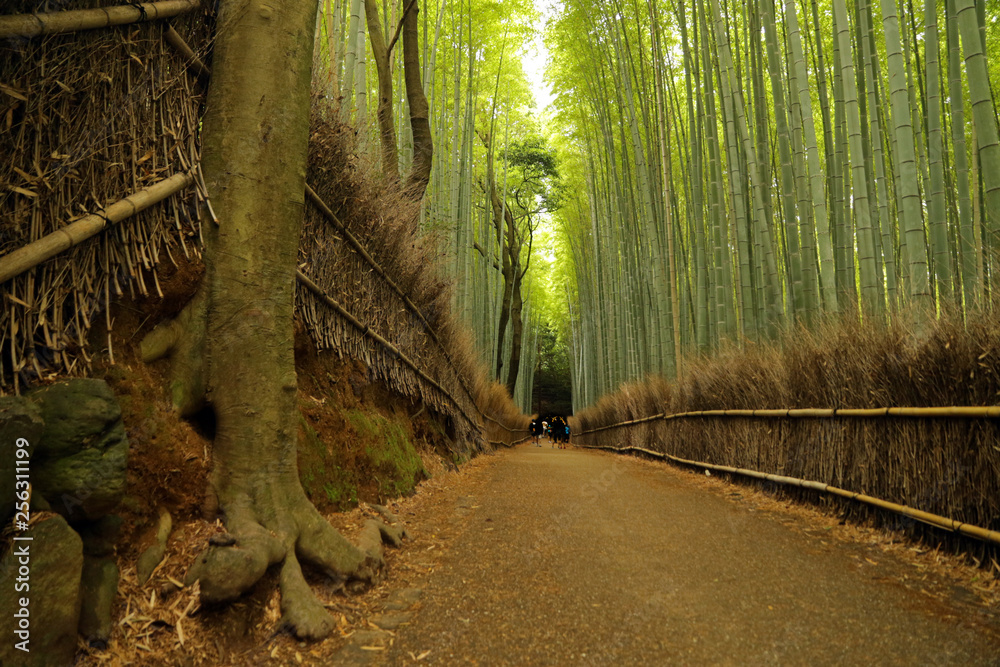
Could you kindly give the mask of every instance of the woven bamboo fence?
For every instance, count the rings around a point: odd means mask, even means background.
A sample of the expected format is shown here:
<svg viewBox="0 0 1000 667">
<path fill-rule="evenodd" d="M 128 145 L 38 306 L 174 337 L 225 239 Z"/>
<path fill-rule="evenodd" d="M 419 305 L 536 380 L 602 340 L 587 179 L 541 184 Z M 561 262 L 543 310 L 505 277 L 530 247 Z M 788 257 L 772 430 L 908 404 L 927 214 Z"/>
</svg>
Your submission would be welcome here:
<svg viewBox="0 0 1000 667">
<path fill-rule="evenodd" d="M 359 360 L 369 369 L 369 373 L 402 395 L 418 399 L 440 414 L 450 416 L 459 442 L 467 443 L 476 449 L 483 448 L 482 422 L 473 396 L 463 389 L 461 377 L 434 339 L 431 328 L 407 307 L 405 293 L 392 288 L 395 283 L 360 243 L 356 246 L 344 241 L 345 234 L 332 224 L 321 194 L 309 198 L 300 249 L 302 272 L 316 288 L 301 280 L 297 298 L 297 308 L 320 350 L 331 350 L 342 356 Z M 311 169 L 311 179 L 321 193 L 336 186 L 324 181 L 321 170 Z M 313 160 L 326 159 L 327 154 L 318 147 L 312 149 Z"/>
<path fill-rule="evenodd" d="M 203 90 L 184 72 L 183 59 L 163 41 L 166 24 L 161 20 L 56 35 L 0 38 L 0 256 L 36 242 L 77 221 L 104 216 L 115 203 L 175 175 L 190 172 L 200 159 L 196 133 Z M 3 283 L 0 311 L 0 382 L 5 390 L 17 390 L 19 383 L 54 374 L 86 375 L 92 361 L 88 336 L 95 324 L 110 329 L 109 301 L 158 294 L 159 286 L 155 268 L 160 261 L 199 256 L 199 195 L 196 188 L 187 188 L 127 220 Z M 207 41 L 211 29 L 202 11 L 191 11 L 172 19 L 186 31 Z M 5 15 L 33 12 L 39 3 L 17 0 L 3 4 Z M 89 9 L 100 5 L 92 1 L 63 3 L 66 10 Z M 130 6 L 125 15 L 140 13 Z"/>
<path fill-rule="evenodd" d="M 774 349 L 737 351 L 718 361 L 706 361 L 672 384 L 652 382 L 628 385 L 572 420 L 576 445 L 644 449 L 680 459 L 814 482 L 912 508 L 1000 533 L 1000 406 L 996 405 L 1000 384 L 1000 331 L 988 313 L 966 324 L 941 321 L 918 344 L 902 329 L 826 331 Z M 848 504 L 841 508 L 847 516 L 872 520 L 922 536 L 931 536 L 921 523 Z M 963 544 L 963 548 L 979 549 L 1000 562 L 1000 549 Z M 788 491 L 816 499 L 809 487 Z M 774 410 L 775 402 L 790 407 Z"/>
</svg>

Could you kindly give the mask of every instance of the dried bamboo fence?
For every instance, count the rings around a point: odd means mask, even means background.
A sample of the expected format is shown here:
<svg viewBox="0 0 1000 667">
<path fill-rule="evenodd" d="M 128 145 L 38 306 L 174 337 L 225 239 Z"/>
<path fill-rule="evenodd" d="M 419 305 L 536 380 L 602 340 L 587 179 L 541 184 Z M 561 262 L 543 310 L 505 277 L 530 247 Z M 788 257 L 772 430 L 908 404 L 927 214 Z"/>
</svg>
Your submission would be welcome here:
<svg viewBox="0 0 1000 667">
<path fill-rule="evenodd" d="M 634 419 L 581 431 L 576 438 L 578 446 L 626 453 L 635 452 L 689 466 L 738 475 L 838 496 L 890 511 L 931 525 L 1000 546 L 1000 532 L 988 529 L 900 504 L 883 500 L 863 493 L 849 491 L 826 483 L 755 470 L 686 459 L 665 452 L 634 445 L 620 446 L 586 444 L 587 436 L 620 428 L 632 427 L 659 421 L 668 422 L 672 420 L 725 418 L 744 419 L 853 419 L 902 418 L 935 419 L 994 419 L 1000 416 L 1000 406 L 953 406 L 928 408 L 912 407 L 893 407 L 854 409 L 792 409 L 708 410 L 677 413 L 661 413 L 638 419 Z"/>
<path fill-rule="evenodd" d="M 114 218 L 114 204 L 176 175 L 188 174 L 198 162 L 197 130 L 202 91 L 184 72 L 183 59 L 164 43 L 165 23 L 152 18 L 191 9 L 191 2 L 176 0 L 157 7 L 145 6 L 147 22 L 73 33 L 35 37 L 13 36 L 7 29 L 0 42 L 0 257 L 66 229 Z M 185 188 L 157 205 L 146 208 L 129 220 L 59 254 L 3 283 L 3 303 L 0 312 L 0 388 L 17 390 L 19 382 L 53 374 L 87 374 L 91 360 L 89 332 L 103 314 L 107 330 L 111 325 L 107 304 L 116 297 L 156 295 L 160 290 L 155 268 L 161 258 L 198 257 L 200 224 L 197 188 Z M 186 32 L 207 40 L 211 25 L 202 11 L 190 11 L 174 19 Z M 0 26 L 24 23 L 39 29 L 78 15 L 72 10 L 53 15 L 0 20 Z M 22 0 L 5 3 L 4 11 L 19 15 L 33 11 L 39 3 Z M 140 10 L 127 6 L 107 9 L 107 15 L 139 18 Z M 70 2 L 67 9 L 93 10 L 94 1 Z"/>
<path fill-rule="evenodd" d="M 84 374 L 89 370 L 88 335 L 95 317 L 103 311 L 110 332 L 109 302 L 128 293 L 130 299 L 160 291 L 155 267 L 164 253 L 171 261 L 178 250 L 188 257 L 199 257 L 201 203 L 211 206 L 199 184 L 197 129 L 203 89 L 185 70 L 207 77 L 209 70 L 175 28 L 162 22 L 107 27 L 119 22 L 145 20 L 182 12 L 197 4 L 184 0 L 145 4 L 143 16 L 135 7 L 60 12 L 60 16 L 0 17 L 0 33 L 23 35 L 0 43 L 1 124 L 5 119 L 10 140 L 0 144 L 0 177 L 5 186 L 0 211 L 0 283 L 4 284 L 6 301 L 0 319 L 0 382 L 17 390 L 20 380 L 61 373 Z M 527 431 L 507 425 L 482 411 L 466 379 L 469 370 L 456 363 L 431 320 L 410 295 L 421 283 L 411 278 L 402 287 L 310 188 L 301 252 L 308 273 L 301 272 L 297 310 L 320 347 L 363 361 L 373 375 L 401 394 L 423 402 L 452 421 L 458 441 L 465 449 L 512 443 L 515 433 Z M 176 24 L 189 37 L 208 45 L 211 19 L 196 11 Z M 31 39 L 22 36 L 96 27 L 105 30 Z M 132 215 L 127 225 L 110 225 Z M 432 311 L 441 305 L 424 300 Z M 94 2 L 76 2 L 84 10 Z"/>
<path fill-rule="evenodd" d="M 814 331 L 798 328 L 770 344 L 733 346 L 710 358 L 691 360 L 682 376 L 670 382 L 654 378 L 623 386 L 573 418 L 574 442 L 586 445 L 641 448 L 687 460 L 818 482 L 1000 533 L 1000 330 L 995 309 L 982 309 L 962 318 L 945 315 L 927 323 L 917 336 L 903 313 L 885 325 L 865 326 L 855 316 L 827 322 Z M 821 496 L 807 488 L 787 487 L 783 493 L 834 505 L 850 519 L 870 521 L 963 550 L 1000 569 L 1000 548 L 941 533 L 911 518 Z"/>
<path fill-rule="evenodd" d="M 1000 406 L 882 407 L 878 408 L 693 410 L 653 412 L 651 396 L 630 390 L 631 401 L 615 401 L 616 409 L 605 406 L 603 424 L 584 414 L 575 424 L 575 444 L 619 451 L 637 451 L 683 464 L 785 485 L 789 492 L 816 501 L 817 491 L 866 503 L 840 505 L 841 512 L 855 519 L 866 519 L 937 541 L 943 536 L 922 526 L 927 524 L 986 542 L 956 541 L 955 547 L 975 555 L 987 564 L 1000 561 L 1000 456 Z M 694 381 L 689 379 L 679 389 L 659 395 L 671 409 L 704 400 L 692 400 Z M 768 382 L 747 401 L 756 401 L 771 390 L 773 396 L 783 393 Z M 859 393 L 875 393 L 870 384 L 858 384 Z M 897 387 L 902 396 L 914 388 L 900 383 Z M 948 360 L 960 375 L 965 364 Z M 950 386 L 940 376 L 933 378 L 947 390 Z M 733 395 L 745 389 L 734 382 Z M 896 377 L 880 378 L 891 386 Z"/>
</svg>

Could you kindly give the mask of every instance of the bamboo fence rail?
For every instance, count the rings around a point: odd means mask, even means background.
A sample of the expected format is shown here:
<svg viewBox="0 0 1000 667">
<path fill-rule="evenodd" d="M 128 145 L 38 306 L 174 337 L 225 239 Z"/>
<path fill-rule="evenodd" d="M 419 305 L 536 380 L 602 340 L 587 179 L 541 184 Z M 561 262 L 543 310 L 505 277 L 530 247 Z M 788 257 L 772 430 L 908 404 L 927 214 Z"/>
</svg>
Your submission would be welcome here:
<svg viewBox="0 0 1000 667">
<path fill-rule="evenodd" d="M 89 30 L 172 17 L 195 9 L 199 4 L 198 0 L 163 0 L 159 2 L 152 2 L 135 5 L 118 5 L 101 8 L 0 16 L 0 39 L 23 37 L 30 38 L 38 36 Z"/>
<path fill-rule="evenodd" d="M 765 473 L 753 470 L 720 465 L 686 459 L 640 447 L 618 447 L 595 445 L 578 445 L 585 448 L 606 450 L 622 453 L 631 451 L 689 466 L 755 478 L 784 485 L 794 486 L 838 496 L 894 512 L 933 526 L 995 544 L 1000 545 L 1000 532 L 991 530 L 881 499 L 861 493 L 849 491 L 829 484 L 792 477 Z"/>
<path fill-rule="evenodd" d="M 530 435 L 525 437 L 511 443 L 506 443 L 502 441 L 496 441 L 488 440 L 487 442 L 492 445 L 497 446 L 501 445 L 510 448 L 514 447 L 530 439 L 531 437 Z"/>
<path fill-rule="evenodd" d="M 582 435 L 661 420 L 721 417 L 729 418 L 810 419 L 835 418 L 869 418 L 892 417 L 927 418 L 958 418 L 967 419 L 1000 418 L 1000 406 L 948 406 L 944 407 L 901 407 L 816 409 L 812 408 L 788 409 L 718 410 L 693 411 L 669 414 L 661 413 L 638 419 L 626 421 L 582 431 L 577 435 Z"/>
<path fill-rule="evenodd" d="M 29 244 L 0 257 L 0 285 L 58 254 L 75 246 L 98 234 L 108 227 L 128 218 L 191 185 L 194 180 L 190 173 L 181 173 L 172 176 L 128 196 L 104 209 L 101 213 L 89 214 Z"/>
</svg>

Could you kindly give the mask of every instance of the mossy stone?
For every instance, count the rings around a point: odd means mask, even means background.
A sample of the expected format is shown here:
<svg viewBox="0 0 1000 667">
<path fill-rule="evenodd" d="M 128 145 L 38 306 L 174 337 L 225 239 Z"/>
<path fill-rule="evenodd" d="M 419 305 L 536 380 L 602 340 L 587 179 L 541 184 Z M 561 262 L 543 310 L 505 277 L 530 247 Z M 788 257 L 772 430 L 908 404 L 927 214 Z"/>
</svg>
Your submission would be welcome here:
<svg viewBox="0 0 1000 667">
<path fill-rule="evenodd" d="M 106 645 L 112 630 L 112 609 L 118 586 L 119 571 L 114 559 L 107 557 L 88 557 L 84 557 L 81 579 L 81 609 L 79 623 L 79 633 L 93 645 Z"/>
<path fill-rule="evenodd" d="M 17 468 L 26 468 L 31 473 L 30 461 L 35 448 L 41 437 L 44 427 L 40 409 L 33 403 L 22 397 L 0 397 L 0 522 L 5 524 L 12 515 L 15 507 L 16 476 Z M 27 453 L 27 458 L 17 459 L 17 449 L 24 449 Z M 29 443 L 25 448 L 18 447 L 17 441 L 22 438 Z M 29 465 L 18 466 L 19 461 Z"/>
<path fill-rule="evenodd" d="M 22 665 L 26 667 L 57 667 L 74 664 L 81 604 L 80 586 L 83 560 L 81 540 L 62 517 L 54 515 L 31 527 L 20 536 L 33 538 L 29 541 L 15 541 L 11 549 L 0 561 L 0 606 L 0 633 L 5 639 L 0 645 L 0 665 Z M 20 628 L 15 613 L 19 613 L 21 597 L 28 598 L 29 652 L 17 649 L 15 643 L 23 640 L 14 632 Z M 20 571 L 21 559 L 28 560 L 29 573 L 26 581 L 17 581 L 24 576 Z M 16 585 L 28 583 L 28 591 L 18 591 Z M 18 550 L 25 548 L 29 551 L 26 555 Z"/>
<path fill-rule="evenodd" d="M 71 520 L 96 520 L 114 510 L 125 492 L 128 444 L 119 406 L 112 391 L 103 380 L 75 379 L 45 387 L 33 392 L 29 396 L 40 408 L 46 426 L 33 456 L 32 473 L 37 490 L 46 497 L 54 510 Z"/>
</svg>

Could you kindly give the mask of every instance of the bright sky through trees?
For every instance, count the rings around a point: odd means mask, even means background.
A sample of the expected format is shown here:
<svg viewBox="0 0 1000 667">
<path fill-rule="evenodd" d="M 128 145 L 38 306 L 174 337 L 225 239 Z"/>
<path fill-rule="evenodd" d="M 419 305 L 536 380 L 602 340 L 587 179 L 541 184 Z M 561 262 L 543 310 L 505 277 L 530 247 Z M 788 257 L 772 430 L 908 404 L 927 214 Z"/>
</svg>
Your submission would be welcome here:
<svg viewBox="0 0 1000 667">
<path fill-rule="evenodd" d="M 539 114 L 543 114 L 554 98 L 549 85 L 544 82 L 544 72 L 549 55 L 543 39 L 543 27 L 551 15 L 561 8 L 561 3 L 557 0 L 535 0 L 535 8 L 543 17 L 541 22 L 532 42 L 532 47 L 523 60 L 523 69 L 529 81 Z"/>
</svg>

